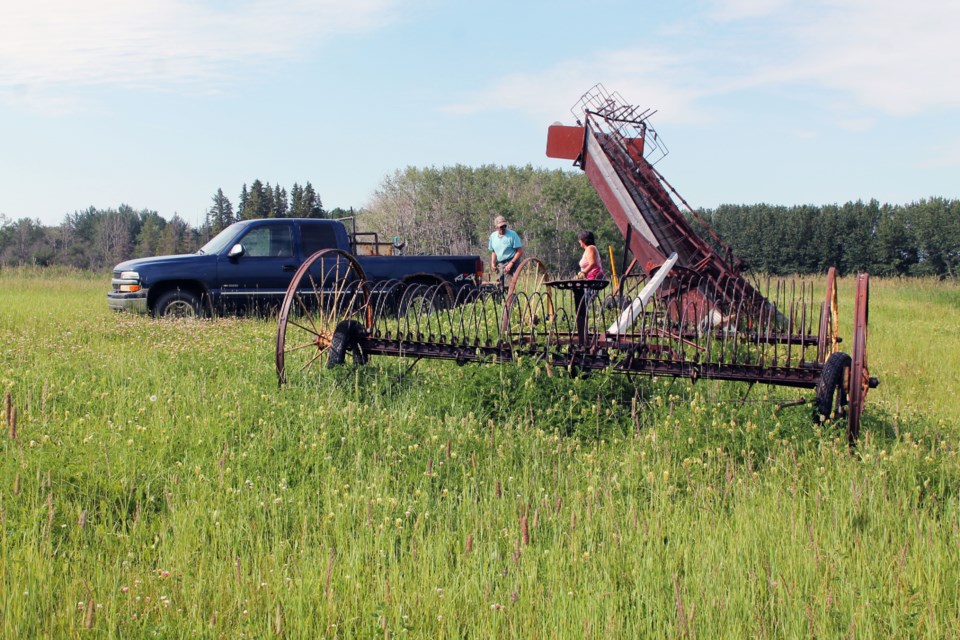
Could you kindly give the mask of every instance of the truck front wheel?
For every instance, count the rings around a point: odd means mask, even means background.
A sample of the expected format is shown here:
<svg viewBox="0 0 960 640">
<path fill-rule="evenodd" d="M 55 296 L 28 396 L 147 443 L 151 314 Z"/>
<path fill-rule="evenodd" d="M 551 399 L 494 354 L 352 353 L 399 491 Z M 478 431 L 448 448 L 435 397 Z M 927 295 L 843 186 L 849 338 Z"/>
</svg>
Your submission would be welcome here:
<svg viewBox="0 0 960 640">
<path fill-rule="evenodd" d="M 157 300 L 153 308 L 154 315 L 159 318 L 171 319 L 178 318 L 198 318 L 201 314 L 201 301 L 196 295 L 189 291 L 175 289 L 162 294 Z"/>
</svg>

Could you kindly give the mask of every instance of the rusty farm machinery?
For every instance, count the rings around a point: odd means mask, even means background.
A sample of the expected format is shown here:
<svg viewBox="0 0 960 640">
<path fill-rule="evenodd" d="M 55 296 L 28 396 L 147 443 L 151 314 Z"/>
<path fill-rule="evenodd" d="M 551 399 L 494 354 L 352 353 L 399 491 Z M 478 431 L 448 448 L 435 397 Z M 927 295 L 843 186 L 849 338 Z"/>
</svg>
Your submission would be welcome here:
<svg viewBox="0 0 960 640">
<path fill-rule="evenodd" d="M 858 438 L 866 392 L 879 384 L 868 372 L 866 351 L 870 277 L 857 274 L 851 352 L 840 351 L 837 280 L 834 268 L 827 273 L 825 290 L 806 280 L 751 282 L 743 274 L 743 265 L 653 167 L 667 150 L 649 122 L 652 112 L 635 107 L 597 84 L 572 109 L 576 124 L 550 126 L 547 141 L 547 157 L 572 160 L 588 177 L 624 237 L 625 244 L 620 277 L 610 281 L 553 278 L 542 262 L 533 256 L 522 261 L 509 288 L 464 289 L 455 297 L 447 286 L 406 285 L 398 281 L 369 284 L 358 262 L 349 253 L 327 249 L 308 258 L 294 275 L 280 310 L 275 355 L 280 384 L 314 376 L 319 367 L 341 364 L 347 356 L 360 365 L 373 356 L 445 359 L 461 363 L 535 358 L 543 361 L 548 371 L 561 367 L 573 372 L 608 370 L 629 375 L 738 381 L 813 390 L 814 416 L 846 419 L 847 438 L 852 445 Z M 694 231 L 691 218 L 702 224 L 709 241 Z"/>
</svg>

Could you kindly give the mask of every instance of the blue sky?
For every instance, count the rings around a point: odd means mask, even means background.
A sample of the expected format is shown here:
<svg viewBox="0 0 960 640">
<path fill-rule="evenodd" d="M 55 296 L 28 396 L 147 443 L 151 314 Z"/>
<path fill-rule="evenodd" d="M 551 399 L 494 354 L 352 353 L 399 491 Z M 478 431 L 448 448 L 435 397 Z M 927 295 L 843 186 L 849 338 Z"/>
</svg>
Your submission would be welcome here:
<svg viewBox="0 0 960 640">
<path fill-rule="evenodd" d="M 6 4 L 0 24 L 0 215 L 58 224 L 64 215 L 91 206 L 107 208 L 125 204 L 200 223 L 218 187 L 235 203 L 242 184 L 256 178 L 286 187 L 311 181 L 326 207 L 364 207 L 386 176 L 405 167 L 496 164 L 567 168 L 569 162 L 545 158 L 546 128 L 553 122 L 573 123 L 570 107 L 597 82 L 633 103 L 657 110 L 651 121 L 671 152 L 657 167 L 693 207 L 714 207 L 723 203 L 826 204 L 863 198 L 901 204 L 933 196 L 960 197 L 960 2 L 949 0 L 680 0 L 669 2 L 618 1 L 266 0 L 235 1 L 135 0 L 17 0 Z"/>
</svg>

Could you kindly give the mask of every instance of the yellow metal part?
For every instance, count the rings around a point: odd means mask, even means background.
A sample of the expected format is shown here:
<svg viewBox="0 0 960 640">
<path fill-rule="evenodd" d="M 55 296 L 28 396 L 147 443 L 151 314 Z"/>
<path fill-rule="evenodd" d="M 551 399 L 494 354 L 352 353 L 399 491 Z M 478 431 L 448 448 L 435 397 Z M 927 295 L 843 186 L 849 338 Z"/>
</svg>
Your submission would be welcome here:
<svg viewBox="0 0 960 640">
<path fill-rule="evenodd" d="M 611 268 L 612 280 L 614 291 L 617 291 L 619 287 L 612 245 L 608 245 L 608 249 Z"/>
</svg>

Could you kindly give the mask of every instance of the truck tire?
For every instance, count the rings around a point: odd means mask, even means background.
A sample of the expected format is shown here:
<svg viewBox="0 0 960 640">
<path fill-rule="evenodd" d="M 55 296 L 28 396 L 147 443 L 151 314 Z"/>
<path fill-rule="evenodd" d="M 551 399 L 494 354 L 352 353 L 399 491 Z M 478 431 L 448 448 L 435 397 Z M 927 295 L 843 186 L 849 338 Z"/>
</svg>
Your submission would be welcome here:
<svg viewBox="0 0 960 640">
<path fill-rule="evenodd" d="M 171 319 L 178 318 L 199 318 L 202 314 L 201 299 L 189 290 L 174 289 L 160 295 L 154 305 L 153 310 L 155 316 L 159 318 Z"/>
<path fill-rule="evenodd" d="M 360 347 L 359 341 L 363 334 L 365 328 L 360 322 L 353 320 L 344 320 L 337 325 L 331 340 L 327 362 L 327 368 L 332 368 L 344 364 L 346 353 L 350 352 L 356 365 L 366 364 L 367 356 Z"/>
<path fill-rule="evenodd" d="M 843 385 L 844 372 L 851 366 L 851 358 L 848 354 L 841 352 L 835 352 L 829 356 L 821 372 L 821 376 L 815 390 L 815 396 L 814 421 L 818 423 L 825 419 L 836 419 L 846 416 L 847 395 Z"/>
<path fill-rule="evenodd" d="M 449 291 L 443 285 L 415 283 L 408 284 L 408 289 L 401 298 L 399 313 L 403 315 L 428 315 L 452 307 Z"/>
</svg>

